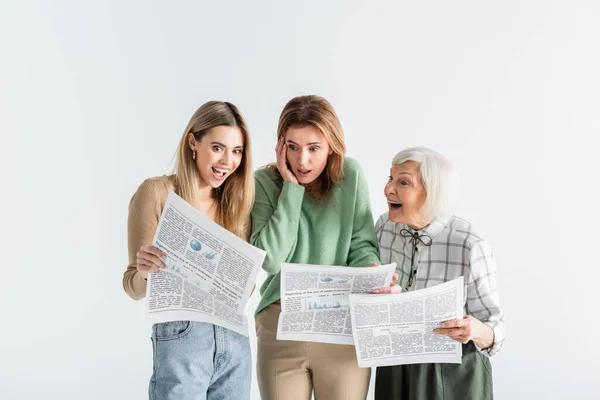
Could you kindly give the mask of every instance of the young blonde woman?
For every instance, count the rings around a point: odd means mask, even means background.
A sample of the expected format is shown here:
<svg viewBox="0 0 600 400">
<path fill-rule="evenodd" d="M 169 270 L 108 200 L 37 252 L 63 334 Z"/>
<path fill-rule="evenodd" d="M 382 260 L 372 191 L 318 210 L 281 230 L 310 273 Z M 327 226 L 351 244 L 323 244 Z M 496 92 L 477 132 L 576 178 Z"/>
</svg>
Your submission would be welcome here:
<svg viewBox="0 0 600 400">
<path fill-rule="evenodd" d="M 232 103 L 212 101 L 200 107 L 191 118 L 179 143 L 175 175 L 146 179 L 132 198 L 129 208 L 128 229 L 129 264 L 124 274 L 123 285 L 128 295 L 136 300 L 144 297 L 148 273 L 157 273 L 164 266 L 163 254 L 151 244 L 169 191 L 175 192 L 194 207 L 226 229 L 247 240 L 249 231 L 249 218 L 254 194 L 248 128 L 238 109 Z M 154 366 L 149 388 L 149 399 L 170 399 L 245 400 L 250 398 L 251 363 L 250 347 L 248 338 L 222 327 L 194 321 L 178 321 L 155 324 L 152 329 L 153 359 Z"/>
<path fill-rule="evenodd" d="M 310 399 L 313 391 L 316 399 L 366 399 L 371 370 L 358 367 L 354 346 L 294 341 L 280 341 L 276 339 L 277 324 L 280 311 L 280 266 L 281 262 L 326 265 L 341 265 L 357 267 L 379 264 L 378 251 L 366 180 L 357 162 L 344 156 L 345 146 L 341 124 L 330 103 L 318 96 L 302 96 L 290 100 L 283 110 L 278 125 L 277 163 L 258 170 L 255 174 L 256 194 L 252 215 L 251 244 L 268 251 L 263 267 L 268 275 L 261 289 L 261 299 L 256 314 L 256 327 L 258 343 L 257 376 L 262 399 Z"/>
</svg>

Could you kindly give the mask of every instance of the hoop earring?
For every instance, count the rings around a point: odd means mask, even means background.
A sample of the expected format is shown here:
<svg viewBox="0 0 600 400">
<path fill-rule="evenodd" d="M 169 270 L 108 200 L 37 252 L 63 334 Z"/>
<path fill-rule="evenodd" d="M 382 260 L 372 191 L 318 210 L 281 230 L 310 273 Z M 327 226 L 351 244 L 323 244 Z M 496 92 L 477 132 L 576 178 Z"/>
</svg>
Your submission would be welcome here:
<svg viewBox="0 0 600 400">
<path fill-rule="evenodd" d="M 196 158 L 196 154 L 195 149 L 193 152 L 192 158 L 195 162 Z"/>
</svg>

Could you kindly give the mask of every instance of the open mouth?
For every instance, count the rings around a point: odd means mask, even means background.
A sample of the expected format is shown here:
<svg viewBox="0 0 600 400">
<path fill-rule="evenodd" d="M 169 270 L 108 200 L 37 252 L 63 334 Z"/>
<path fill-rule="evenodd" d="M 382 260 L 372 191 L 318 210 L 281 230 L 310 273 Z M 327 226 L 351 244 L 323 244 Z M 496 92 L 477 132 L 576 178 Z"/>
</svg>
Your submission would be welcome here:
<svg viewBox="0 0 600 400">
<path fill-rule="evenodd" d="M 403 206 L 401 205 L 403 204 L 399 203 L 388 201 L 389 205 L 391 210 L 398 210 Z"/>
<path fill-rule="evenodd" d="M 224 169 L 215 167 L 212 167 L 212 171 L 215 178 L 220 180 L 224 179 L 227 174 L 229 171 L 228 169 Z"/>
<path fill-rule="evenodd" d="M 298 169 L 298 171 L 299 175 L 303 177 L 309 175 L 312 170 L 304 169 Z"/>
</svg>

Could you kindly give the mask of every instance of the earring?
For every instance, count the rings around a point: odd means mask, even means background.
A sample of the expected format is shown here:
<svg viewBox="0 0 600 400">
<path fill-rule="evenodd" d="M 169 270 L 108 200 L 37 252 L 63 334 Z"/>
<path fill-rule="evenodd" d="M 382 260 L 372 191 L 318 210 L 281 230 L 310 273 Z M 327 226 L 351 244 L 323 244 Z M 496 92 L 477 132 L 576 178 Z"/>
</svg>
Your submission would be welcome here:
<svg viewBox="0 0 600 400">
<path fill-rule="evenodd" d="M 193 152 L 192 159 L 195 160 L 196 160 L 196 153 L 194 149 Z"/>
</svg>

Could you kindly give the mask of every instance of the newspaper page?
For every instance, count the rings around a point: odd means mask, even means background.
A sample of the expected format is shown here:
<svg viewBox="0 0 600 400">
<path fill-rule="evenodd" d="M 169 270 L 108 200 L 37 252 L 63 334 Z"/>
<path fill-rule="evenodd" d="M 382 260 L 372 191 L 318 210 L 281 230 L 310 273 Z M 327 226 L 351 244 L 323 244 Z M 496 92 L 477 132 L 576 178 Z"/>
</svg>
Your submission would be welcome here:
<svg viewBox="0 0 600 400">
<path fill-rule="evenodd" d="M 267 253 L 251 245 L 211 220 L 174 193 L 170 192 L 163 210 L 154 238 L 153 245 L 160 249 L 165 255 L 166 268 L 158 273 L 148 275 L 147 290 L 147 310 L 148 320 L 153 323 L 180 320 L 189 320 L 207 322 L 222 326 L 247 336 L 247 322 L 243 312 L 258 273 Z"/>
<path fill-rule="evenodd" d="M 281 269 L 281 297 L 282 311 L 279 318 L 277 336 L 277 340 L 288 340 L 307 341 L 338 344 L 354 344 L 353 340 L 349 304 L 349 293 L 369 293 L 372 289 L 387 286 L 391 283 L 395 268 L 395 263 L 382 266 L 370 267 L 323 266 L 283 263 Z"/>
<path fill-rule="evenodd" d="M 432 333 L 433 329 L 438 328 L 441 322 L 463 318 L 463 276 L 451 281 L 430 288 L 404 293 L 389 295 L 350 295 L 350 303 L 353 332 L 359 367 L 369 367 L 424 363 L 461 363 L 462 344 L 446 336 Z"/>
</svg>

